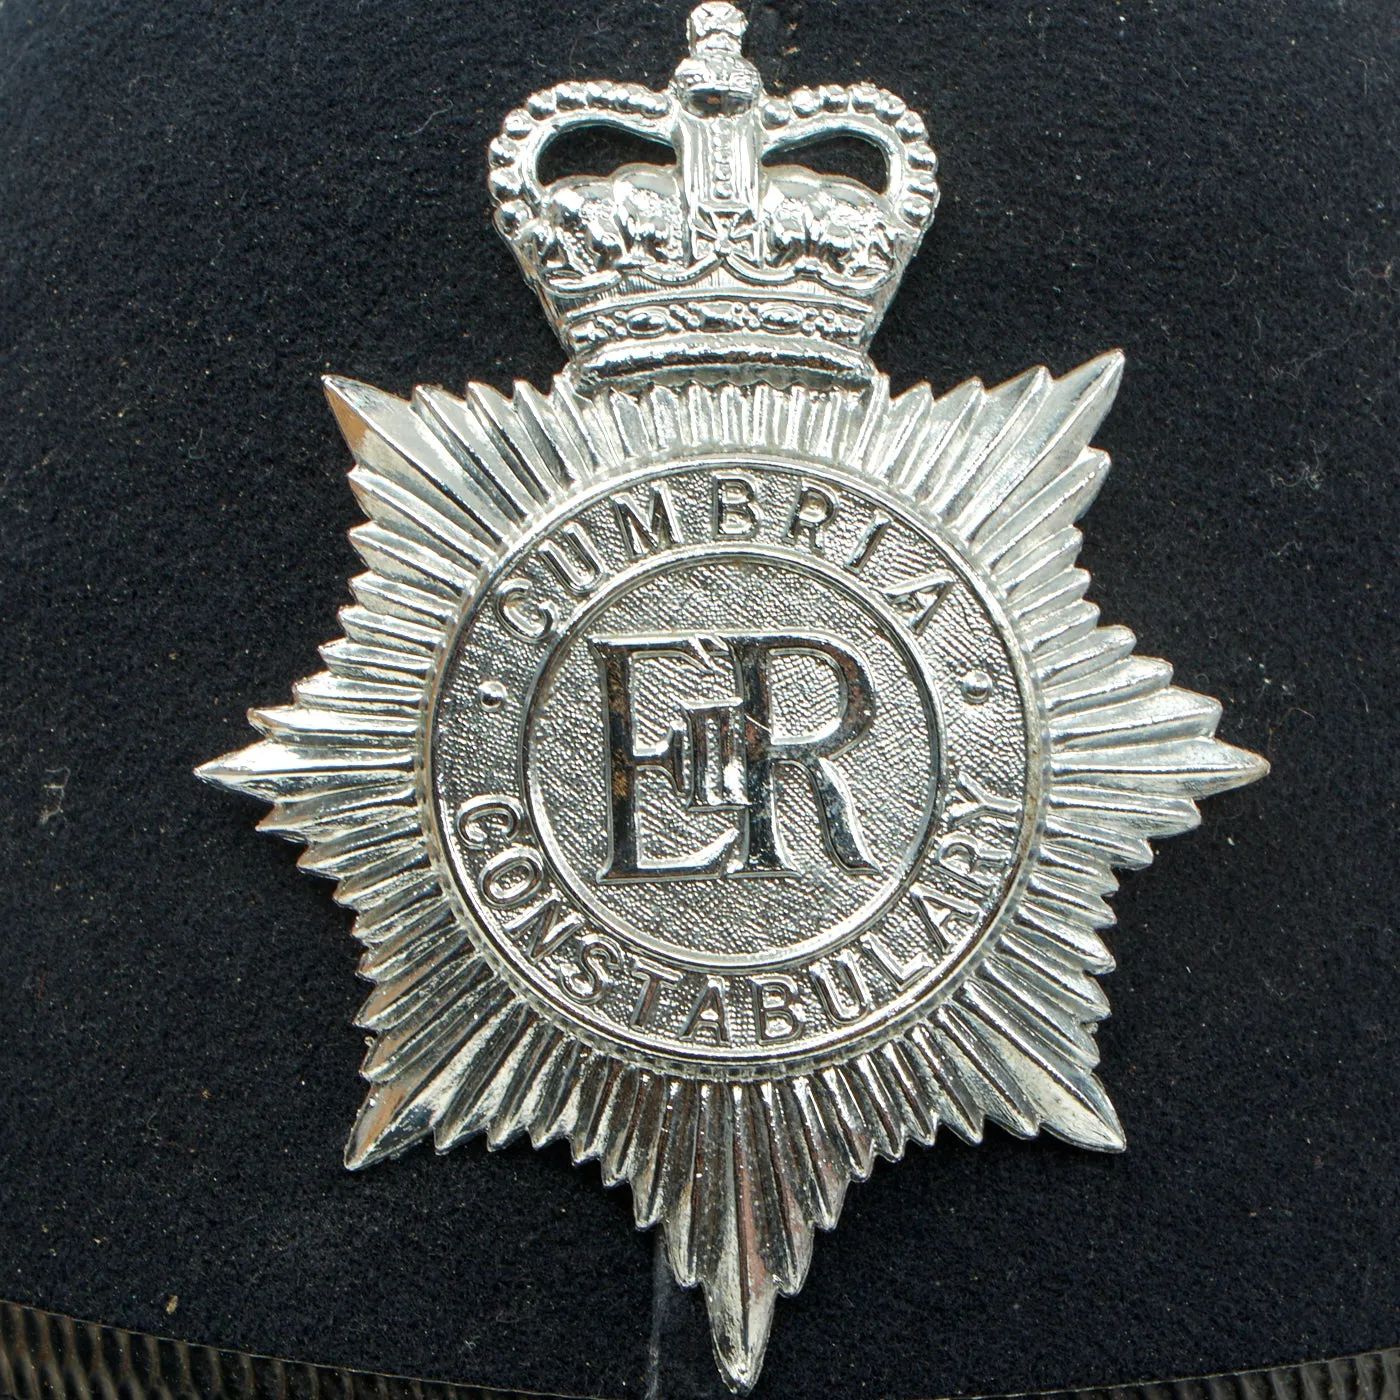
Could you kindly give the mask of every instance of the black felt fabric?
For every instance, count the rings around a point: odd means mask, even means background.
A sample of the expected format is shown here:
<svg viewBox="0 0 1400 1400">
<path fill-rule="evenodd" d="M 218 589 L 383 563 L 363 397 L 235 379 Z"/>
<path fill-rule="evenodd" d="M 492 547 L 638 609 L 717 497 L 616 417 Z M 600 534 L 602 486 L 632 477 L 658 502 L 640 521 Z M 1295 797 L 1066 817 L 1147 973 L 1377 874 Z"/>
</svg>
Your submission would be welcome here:
<svg viewBox="0 0 1400 1400">
<path fill-rule="evenodd" d="M 356 956 L 345 913 L 253 824 L 261 809 L 197 785 L 190 768 L 251 738 L 242 715 L 314 669 L 353 571 L 348 461 L 316 382 L 329 369 L 405 394 L 415 382 L 548 380 L 563 358 L 487 215 L 483 152 L 503 113 L 532 89 L 572 75 L 666 81 L 683 37 L 683 3 L 7 0 L 0 12 L 0 863 L 3 1050 L 0 1071 L 0 1296 L 199 1341 L 498 1385 L 642 1396 L 655 1336 L 661 1396 L 716 1390 L 694 1296 L 653 1301 L 651 1238 L 634 1234 L 628 1201 L 558 1149 L 430 1153 L 350 1176 L 340 1150 L 359 1099 Z M 1207 803 L 1203 830 L 1171 842 L 1120 893 L 1102 1071 L 1131 1143 L 1116 1159 L 993 1133 L 977 1150 L 944 1139 L 855 1188 L 800 1297 L 780 1304 L 761 1395 L 851 1397 L 1024 1389 L 1273 1363 L 1400 1341 L 1400 1061 L 1396 801 L 1400 716 L 1397 340 L 1400 46 L 1393 0 L 1126 1 L 913 5 L 886 0 L 756 2 L 751 47 L 770 84 L 875 79 L 924 110 L 943 163 L 944 205 L 875 346 L 897 385 L 1003 379 L 1038 361 L 1059 372 L 1119 344 L 1130 368 L 1100 440 L 1117 464 L 1086 523 L 1095 599 L 1192 685 L 1227 702 L 1224 736 L 1268 753 L 1269 781 Z"/>
</svg>

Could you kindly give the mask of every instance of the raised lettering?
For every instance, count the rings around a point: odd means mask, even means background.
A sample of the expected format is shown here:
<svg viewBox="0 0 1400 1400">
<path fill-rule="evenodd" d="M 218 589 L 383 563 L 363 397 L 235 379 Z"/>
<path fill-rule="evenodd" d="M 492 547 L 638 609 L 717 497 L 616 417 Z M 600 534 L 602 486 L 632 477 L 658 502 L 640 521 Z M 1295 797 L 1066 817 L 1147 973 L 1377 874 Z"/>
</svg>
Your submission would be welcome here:
<svg viewBox="0 0 1400 1400">
<path fill-rule="evenodd" d="M 934 858 L 945 878 L 978 901 L 996 884 L 997 874 L 982 867 L 989 865 L 1004 866 L 1010 857 L 1009 853 L 995 852 L 984 843 L 956 830 L 943 835 L 936 844 Z"/>
<path fill-rule="evenodd" d="M 577 522 L 570 522 L 559 530 L 556 536 L 539 544 L 538 554 L 563 586 L 576 597 L 584 597 L 595 590 L 603 575 L 605 564 L 596 546 L 582 524 Z"/>
<path fill-rule="evenodd" d="M 859 966 L 847 951 L 814 964 L 807 972 L 830 1019 L 837 1024 L 850 1024 L 872 1009 L 871 993 Z"/>
<path fill-rule="evenodd" d="M 459 838 L 469 849 L 484 850 L 493 838 L 502 842 L 513 840 L 524 819 L 524 809 L 517 800 L 505 795 L 484 795 L 470 799 L 462 805 L 457 814 L 456 825 Z"/>
<path fill-rule="evenodd" d="M 663 985 L 675 985 L 681 980 L 680 975 L 668 968 L 661 966 L 639 956 L 633 955 L 630 968 L 631 975 L 642 980 L 642 986 L 634 1003 L 629 1023 L 634 1027 L 641 1028 L 649 1024 Z"/>
<path fill-rule="evenodd" d="M 652 489 L 649 504 L 649 516 L 645 516 L 632 501 L 619 497 L 613 497 L 612 505 L 623 546 L 629 558 L 634 560 L 666 547 L 672 547 L 682 542 L 675 512 L 670 496 L 664 484 L 659 484 Z"/>
<path fill-rule="evenodd" d="M 624 961 L 622 950 L 612 939 L 600 934 L 590 934 L 580 939 L 577 961 L 574 966 L 558 969 L 558 980 L 566 992 L 582 1005 L 592 1005 L 600 1001 L 610 987 L 618 980 Z"/>
<path fill-rule="evenodd" d="M 975 778 L 968 775 L 957 775 L 953 782 L 961 800 L 949 803 L 947 810 L 952 827 L 959 827 L 983 815 L 1015 824 L 1022 815 L 1021 806 L 1016 800 L 997 795 Z"/>
<path fill-rule="evenodd" d="M 810 781 L 821 817 L 823 839 L 829 854 L 851 874 L 878 874 L 878 870 L 867 853 L 847 782 L 830 760 L 855 744 L 872 724 L 874 709 L 869 677 L 856 655 L 827 637 L 782 634 L 766 637 L 741 637 L 730 639 L 736 656 L 744 723 L 747 839 L 742 862 L 733 873 L 749 875 L 787 872 L 777 830 L 776 768 L 784 764 L 797 766 Z M 781 652 L 814 655 L 829 663 L 839 679 L 842 695 L 840 717 L 817 734 L 781 740 L 774 737 L 770 659 Z"/>
<path fill-rule="evenodd" d="M 946 834 L 937 841 L 936 852 L 938 862 L 947 869 L 971 876 L 977 870 L 983 858 L 981 845 L 973 837 L 954 831 Z M 960 867 L 956 861 L 960 855 L 966 862 Z"/>
<path fill-rule="evenodd" d="M 777 771 L 783 764 L 798 768 L 808 779 L 818 808 L 823 842 L 834 860 L 854 875 L 879 873 L 867 853 L 847 782 L 831 761 L 855 744 L 870 726 L 875 712 L 869 677 L 859 657 L 831 638 L 817 634 L 782 633 L 765 636 L 595 638 L 590 641 L 602 684 L 606 733 L 609 850 L 597 880 L 606 883 L 656 878 L 698 878 L 716 875 L 769 876 L 790 874 L 777 831 Z M 718 705 L 681 706 L 681 724 L 672 724 L 659 748 L 637 749 L 632 696 L 632 668 L 638 659 L 663 656 L 690 661 L 696 668 L 734 682 L 738 700 Z M 644 863 L 639 841 L 637 812 L 639 775 L 646 770 L 658 771 L 692 810 L 735 812 L 738 826 L 687 857 Z M 771 659 L 784 654 L 810 655 L 831 666 L 839 680 L 841 709 L 835 720 L 810 734 L 781 738 L 774 736 Z"/>
<path fill-rule="evenodd" d="M 713 841 L 689 858 L 643 864 L 637 824 L 637 790 L 640 773 L 649 769 L 663 774 L 677 793 L 684 795 L 686 728 L 673 728 L 659 749 L 639 750 L 636 746 L 631 684 L 633 659 L 638 655 L 694 658 L 684 639 L 673 639 L 594 639 L 589 642 L 599 668 L 605 709 L 609 832 L 608 856 L 597 877 L 600 882 L 613 883 L 665 876 L 700 876 L 721 871 L 738 833 L 731 832 Z"/>
<path fill-rule="evenodd" d="M 553 608 L 548 602 L 538 603 L 527 598 L 533 587 L 529 579 L 515 578 L 501 583 L 493 598 L 493 608 L 499 622 L 517 637 L 527 641 L 543 641 L 553 632 L 556 622 Z"/>
<path fill-rule="evenodd" d="M 784 1041 L 796 1036 L 805 1023 L 805 1012 L 798 983 L 789 976 L 777 974 L 752 982 L 755 1022 L 760 1042 L 771 1043 Z"/>
<path fill-rule="evenodd" d="M 686 706 L 691 757 L 691 779 L 688 805 L 692 810 L 715 811 L 740 811 L 746 807 L 745 759 L 740 738 L 743 729 L 742 712 L 736 704 L 708 706 Z"/>
<path fill-rule="evenodd" d="M 805 483 L 798 494 L 787 533 L 797 543 L 806 542 L 806 546 L 815 554 L 820 554 L 819 533 L 831 520 L 836 513 L 837 501 L 826 489 Z"/>
<path fill-rule="evenodd" d="M 716 538 L 751 539 L 756 535 L 761 523 L 762 511 L 757 502 L 757 483 L 753 477 L 745 474 L 714 475 L 711 485 L 711 515 L 712 533 Z"/>
<path fill-rule="evenodd" d="M 730 1040 L 727 1011 L 721 983 L 712 977 L 699 994 L 680 1033 L 682 1038 L 691 1039 L 704 1029 L 713 1035 L 717 1044 L 729 1044 Z"/>
<path fill-rule="evenodd" d="M 947 951 L 955 941 L 954 935 L 947 927 L 951 919 L 960 918 L 973 922 L 980 912 L 977 905 L 959 896 L 948 894 L 929 885 L 915 884 L 908 891 L 915 910 L 926 930 L 933 937 L 936 950 L 941 954 Z"/>
<path fill-rule="evenodd" d="M 478 887 L 484 899 L 493 906 L 500 909 L 516 908 L 528 901 L 539 890 L 543 877 L 542 862 L 538 851 L 530 847 L 517 845 L 503 850 L 485 863 L 478 877 Z"/>
<path fill-rule="evenodd" d="M 935 570 L 882 589 L 883 595 L 892 607 L 903 616 L 915 635 L 922 635 L 944 599 L 957 581 L 955 575 Z"/>
<path fill-rule="evenodd" d="M 551 896 L 514 922 L 506 926 L 506 930 L 526 946 L 527 953 L 536 962 L 548 956 L 582 926 L 582 919 L 575 913 L 562 914 L 564 907 L 557 896 Z"/>
<path fill-rule="evenodd" d="M 935 964 L 924 953 L 917 953 L 907 962 L 901 963 L 878 933 L 872 930 L 861 937 L 860 941 L 873 960 L 898 991 L 902 992 L 934 968 Z"/>
<path fill-rule="evenodd" d="M 884 535 L 890 527 L 891 521 L 886 517 L 877 515 L 871 521 L 863 535 L 856 545 L 845 564 L 846 569 L 853 572 L 860 571 L 878 546 Z"/>
</svg>

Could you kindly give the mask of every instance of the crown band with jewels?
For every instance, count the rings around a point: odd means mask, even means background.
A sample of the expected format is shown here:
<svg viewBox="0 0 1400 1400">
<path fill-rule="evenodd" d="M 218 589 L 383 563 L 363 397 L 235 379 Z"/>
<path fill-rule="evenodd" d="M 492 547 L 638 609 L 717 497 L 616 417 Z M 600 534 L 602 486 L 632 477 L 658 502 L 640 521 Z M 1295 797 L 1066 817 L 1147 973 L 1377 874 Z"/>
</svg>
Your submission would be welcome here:
<svg viewBox="0 0 1400 1400">
<path fill-rule="evenodd" d="M 798 89 L 786 98 L 765 96 L 757 70 L 740 52 L 747 20 L 731 3 L 706 3 L 689 18 L 690 50 L 663 93 L 630 83 L 566 82 L 537 93 L 508 116 L 490 151 L 496 222 L 537 291 L 583 385 L 722 365 L 729 372 L 816 374 L 861 383 L 872 375 L 867 347 L 937 207 L 936 162 L 922 119 L 895 96 L 866 83 Z M 675 150 L 676 167 L 632 163 L 605 177 L 571 176 L 543 186 L 537 169 L 544 150 L 559 134 L 588 125 L 618 128 Z M 849 179 L 773 162 L 783 151 L 840 134 L 862 137 L 885 153 L 889 185 L 881 194 Z"/>
</svg>

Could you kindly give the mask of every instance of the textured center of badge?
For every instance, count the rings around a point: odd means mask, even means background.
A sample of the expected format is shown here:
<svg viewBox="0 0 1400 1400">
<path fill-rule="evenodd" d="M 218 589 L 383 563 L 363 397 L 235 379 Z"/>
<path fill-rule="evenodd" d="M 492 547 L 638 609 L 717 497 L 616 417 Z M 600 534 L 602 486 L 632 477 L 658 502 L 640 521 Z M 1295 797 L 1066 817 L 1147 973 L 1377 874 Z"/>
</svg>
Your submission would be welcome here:
<svg viewBox="0 0 1400 1400">
<path fill-rule="evenodd" d="M 598 1034 L 671 1060 L 720 1057 L 739 1076 L 778 1057 L 811 1057 L 881 1026 L 935 989 L 992 922 L 1018 864 L 1032 765 L 1019 680 L 995 610 L 958 569 L 954 551 L 869 488 L 782 462 L 653 471 L 584 501 L 518 543 L 458 630 L 434 717 L 432 750 L 439 825 L 463 897 L 487 933 L 494 959 L 522 990 Z"/>
</svg>

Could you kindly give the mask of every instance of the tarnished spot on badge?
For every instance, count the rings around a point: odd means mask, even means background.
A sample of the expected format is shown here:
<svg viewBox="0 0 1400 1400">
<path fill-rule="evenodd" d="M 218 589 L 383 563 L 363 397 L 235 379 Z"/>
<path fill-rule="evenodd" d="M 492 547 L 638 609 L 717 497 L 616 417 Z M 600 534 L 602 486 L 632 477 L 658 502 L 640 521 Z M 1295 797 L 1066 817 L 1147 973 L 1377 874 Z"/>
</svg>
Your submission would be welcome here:
<svg viewBox="0 0 1400 1400">
<path fill-rule="evenodd" d="M 369 519 L 350 536 L 367 565 L 322 673 L 298 685 L 291 707 L 252 712 L 264 741 L 199 769 L 200 776 L 272 802 L 264 827 L 307 844 L 302 865 L 338 881 L 375 988 L 358 1019 L 373 1034 L 362 1071 L 372 1085 L 345 1154 L 359 1168 L 431 1137 L 441 1151 L 471 1135 L 569 1140 L 576 1160 L 599 1159 L 606 1183 L 630 1182 L 639 1227 L 661 1226 L 674 1276 L 706 1291 L 719 1366 L 737 1390 L 756 1382 L 776 1296 L 802 1286 L 816 1229 L 835 1226 L 847 1184 L 944 1125 L 977 1142 L 987 1118 L 1024 1137 L 1044 1128 L 1086 1148 L 1121 1149 L 1123 1133 L 1094 1068 L 1112 873 L 1151 861 L 1149 841 L 1196 825 L 1196 799 L 1261 777 L 1264 760 L 1215 740 L 1217 702 L 1171 686 L 1169 666 L 1134 656 L 1131 632 L 1097 625 L 1074 529 L 1109 467 L 1089 441 L 1116 393 L 1123 359 L 1114 351 L 1057 380 L 1038 368 L 992 391 L 973 380 L 936 399 L 924 384 L 893 400 L 865 349 L 937 202 L 924 124 L 897 99 L 866 84 L 767 98 L 739 46 L 744 20 L 730 4 L 705 4 L 691 15 L 691 50 L 666 93 L 615 83 L 566 83 L 530 98 L 490 149 L 498 221 L 573 358 L 550 392 L 418 389 L 410 403 L 338 378 L 326 390 L 356 461 L 349 480 Z M 554 134 L 595 121 L 672 145 L 679 163 L 540 186 L 535 163 Z M 888 156 L 886 192 L 771 162 L 775 153 L 833 131 L 861 133 Z"/>
</svg>

